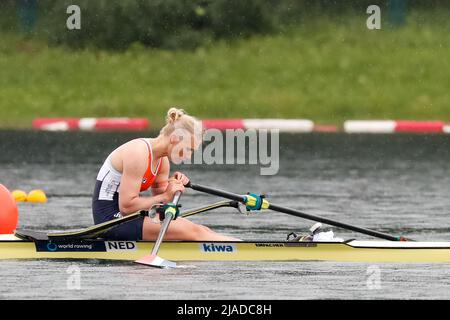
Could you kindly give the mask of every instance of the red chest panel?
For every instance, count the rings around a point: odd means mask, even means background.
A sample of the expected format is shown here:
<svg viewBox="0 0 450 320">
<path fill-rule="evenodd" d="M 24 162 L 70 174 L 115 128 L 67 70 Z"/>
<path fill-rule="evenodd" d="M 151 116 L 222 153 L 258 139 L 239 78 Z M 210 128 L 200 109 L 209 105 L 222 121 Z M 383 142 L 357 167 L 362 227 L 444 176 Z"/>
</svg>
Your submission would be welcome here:
<svg viewBox="0 0 450 320">
<path fill-rule="evenodd" d="M 148 152 L 149 150 L 148 166 L 142 180 L 140 191 L 145 191 L 149 189 L 152 185 L 161 168 L 161 158 L 159 161 L 156 170 L 155 175 L 152 171 L 153 153 L 150 144 L 144 139 L 140 139 L 143 141 L 147 144 Z"/>
</svg>

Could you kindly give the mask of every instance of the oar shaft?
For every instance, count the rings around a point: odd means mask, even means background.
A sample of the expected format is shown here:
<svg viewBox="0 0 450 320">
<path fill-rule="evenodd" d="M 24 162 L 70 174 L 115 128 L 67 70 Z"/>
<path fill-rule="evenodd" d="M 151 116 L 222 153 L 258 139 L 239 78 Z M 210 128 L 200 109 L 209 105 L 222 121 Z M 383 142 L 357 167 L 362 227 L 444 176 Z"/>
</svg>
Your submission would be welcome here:
<svg viewBox="0 0 450 320">
<path fill-rule="evenodd" d="M 185 186 L 191 188 L 194 190 L 214 195 L 241 202 L 245 201 L 244 196 L 218 189 L 200 185 L 189 183 Z"/>
<path fill-rule="evenodd" d="M 270 204 L 269 209 L 280 212 L 310 220 L 320 222 L 337 227 L 343 228 L 349 230 L 376 237 L 392 241 L 399 241 L 401 238 L 387 234 L 368 229 L 355 226 L 321 217 L 309 214 L 304 213 L 297 210 L 292 209 L 280 206 L 274 204 Z"/>
<path fill-rule="evenodd" d="M 157 255 L 158 252 L 165 234 L 166 234 L 169 225 L 173 218 L 173 214 L 171 213 L 167 213 L 163 222 L 161 228 L 159 235 L 155 243 L 151 253 L 153 255 Z"/>
<path fill-rule="evenodd" d="M 274 204 L 269 204 L 269 209 L 299 217 L 310 220 L 320 222 L 334 226 L 350 230 L 364 234 L 388 240 L 392 241 L 411 240 L 402 237 L 398 237 L 368 229 L 355 226 L 325 218 L 309 214 L 304 213 L 297 210 L 284 207 Z M 237 194 L 222 190 L 204 186 L 190 183 L 186 186 L 195 190 L 241 202 L 245 203 L 245 197 Z"/>
<path fill-rule="evenodd" d="M 161 244 L 169 226 L 173 218 L 175 218 L 173 214 L 170 212 L 165 213 L 165 217 L 160 230 L 159 234 L 152 250 L 151 255 L 155 255 L 156 256 L 159 251 Z M 172 202 L 173 204 L 178 205 L 181 196 L 181 192 L 176 192 Z"/>
<path fill-rule="evenodd" d="M 181 192 L 176 192 L 172 202 L 173 204 L 178 205 L 179 201 L 181 197 Z"/>
</svg>

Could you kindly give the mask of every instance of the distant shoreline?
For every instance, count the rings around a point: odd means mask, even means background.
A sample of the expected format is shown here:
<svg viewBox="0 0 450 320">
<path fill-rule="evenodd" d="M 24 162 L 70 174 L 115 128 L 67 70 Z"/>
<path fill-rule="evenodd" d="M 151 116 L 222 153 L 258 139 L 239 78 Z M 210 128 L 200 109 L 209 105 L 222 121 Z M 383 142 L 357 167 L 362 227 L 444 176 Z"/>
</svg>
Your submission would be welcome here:
<svg viewBox="0 0 450 320">
<path fill-rule="evenodd" d="M 448 89 L 450 82 L 450 46 L 448 42 L 450 23 L 445 12 L 433 12 L 410 13 L 406 26 L 396 29 L 369 30 L 357 19 L 337 23 L 322 17 L 312 25 L 297 26 L 276 35 L 257 36 L 233 41 L 218 41 L 197 49 L 174 51 L 133 47 L 123 53 L 95 49 L 75 50 L 64 47 L 50 47 L 43 41 L 26 39 L 13 33 L 1 33 L 0 52 L 0 128 L 30 128 L 33 118 L 44 117 L 145 117 L 156 127 L 163 124 L 165 111 L 172 105 L 185 107 L 188 112 L 200 118 L 257 118 L 310 119 L 316 123 L 338 125 L 349 119 L 387 120 L 391 119 L 414 120 L 436 120 L 450 122 L 450 94 Z"/>
</svg>

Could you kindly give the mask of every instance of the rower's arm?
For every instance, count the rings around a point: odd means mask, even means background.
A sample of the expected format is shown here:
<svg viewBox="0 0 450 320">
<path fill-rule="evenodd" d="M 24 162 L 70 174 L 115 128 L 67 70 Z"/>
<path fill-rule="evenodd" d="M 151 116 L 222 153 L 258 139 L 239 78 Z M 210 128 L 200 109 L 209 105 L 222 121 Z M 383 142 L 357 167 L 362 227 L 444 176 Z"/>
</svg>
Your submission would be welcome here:
<svg viewBox="0 0 450 320">
<path fill-rule="evenodd" d="M 146 150 L 142 148 L 130 148 L 127 150 L 123 150 L 126 155 L 123 160 L 123 169 L 120 186 L 119 187 L 119 209 L 123 216 L 142 210 L 147 210 L 155 204 L 172 200 L 167 198 L 167 194 L 163 193 L 150 197 L 140 197 L 140 187 L 142 182 L 142 178 L 145 173 L 148 164 L 144 161 L 139 161 L 139 159 L 145 159 L 147 156 Z"/>
<path fill-rule="evenodd" d="M 164 157 L 161 161 L 160 168 L 158 173 L 152 185 L 152 194 L 155 196 L 164 193 L 167 189 L 170 170 L 170 165 L 169 161 L 167 157 Z"/>
</svg>

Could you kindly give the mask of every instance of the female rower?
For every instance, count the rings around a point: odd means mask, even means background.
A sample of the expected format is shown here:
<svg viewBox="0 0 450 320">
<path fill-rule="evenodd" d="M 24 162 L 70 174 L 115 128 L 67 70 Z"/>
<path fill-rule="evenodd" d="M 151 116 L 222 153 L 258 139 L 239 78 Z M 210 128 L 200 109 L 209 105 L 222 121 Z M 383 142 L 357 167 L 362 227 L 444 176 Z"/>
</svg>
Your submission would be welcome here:
<svg viewBox="0 0 450 320">
<path fill-rule="evenodd" d="M 120 146 L 109 155 L 98 173 L 92 203 L 94 222 L 97 224 L 142 210 L 149 210 L 153 205 L 171 202 L 176 192 L 184 192 L 189 179 L 186 175 L 180 172 L 175 172 L 169 179 L 170 167 L 170 162 L 177 163 L 190 158 L 193 152 L 202 142 L 202 127 L 201 122 L 186 113 L 181 109 L 171 108 L 167 114 L 166 124 L 156 138 L 142 138 L 132 140 Z M 219 234 L 202 225 L 196 224 L 186 219 L 180 217 L 171 222 L 164 239 L 169 240 L 230 241 L 236 241 L 236 239 Z M 106 233 L 105 237 L 109 239 L 122 240 L 156 240 L 160 230 L 160 223 L 155 223 L 148 217 L 141 217 L 135 220 L 119 225 Z M 140 193 L 151 188 L 152 196 L 141 196 Z"/>
</svg>

